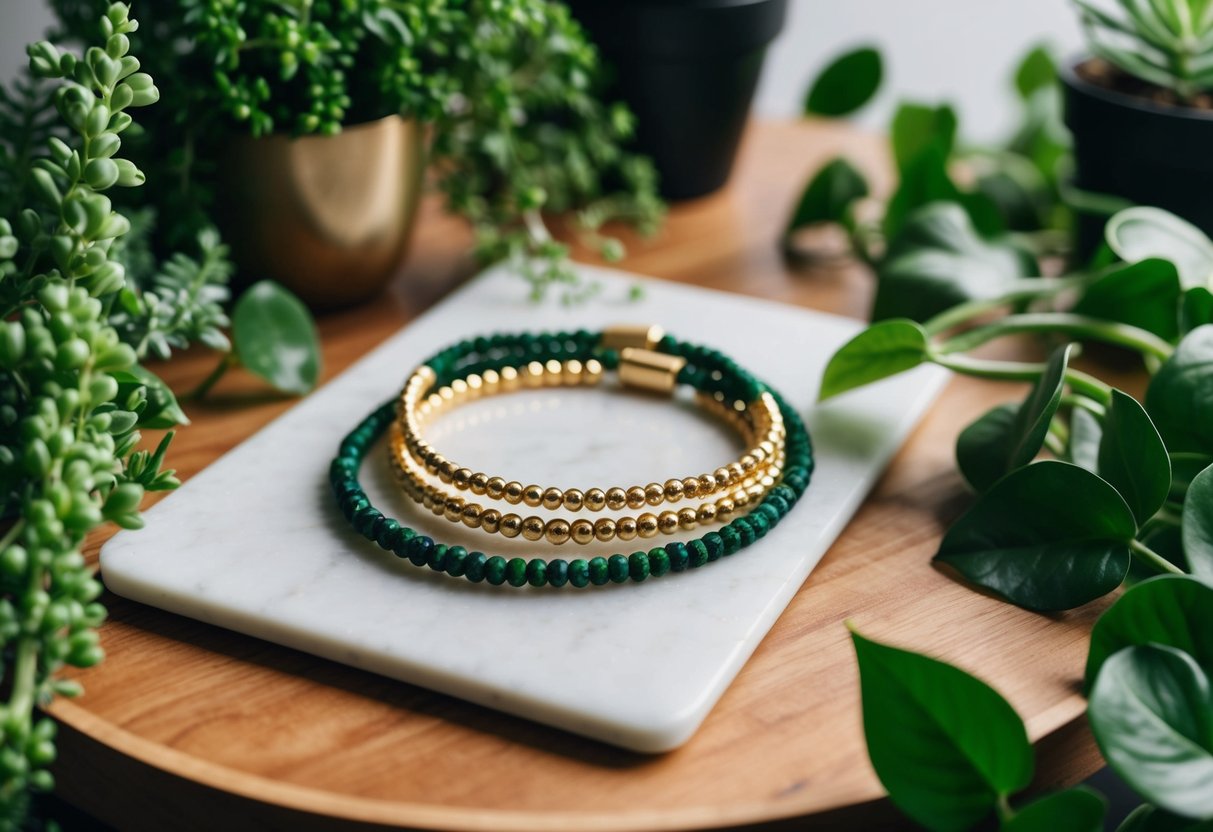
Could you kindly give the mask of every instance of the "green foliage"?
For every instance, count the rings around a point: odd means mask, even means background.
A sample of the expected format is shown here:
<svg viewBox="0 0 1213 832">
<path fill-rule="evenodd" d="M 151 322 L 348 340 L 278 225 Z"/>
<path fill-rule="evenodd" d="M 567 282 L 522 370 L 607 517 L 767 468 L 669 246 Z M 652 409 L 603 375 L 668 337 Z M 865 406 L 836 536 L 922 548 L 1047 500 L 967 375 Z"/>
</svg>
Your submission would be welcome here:
<svg viewBox="0 0 1213 832">
<path fill-rule="evenodd" d="M 1213 52 L 1213 6 L 1206 0 L 1119 0 L 1103 3 L 1092 0 L 1073 0 L 1081 15 L 1091 51 L 1136 78 L 1173 91 L 1182 100 L 1190 100 L 1202 91 L 1213 88 L 1213 66 L 1209 63 Z"/>
<path fill-rule="evenodd" d="M 1079 786 L 1065 791 L 1050 794 L 1023 807 L 1001 824 L 1001 832 L 1052 832 L 1056 830 L 1066 830 L 1070 832 L 1101 832 L 1104 828 L 1104 816 L 1108 806 L 1103 797 L 1089 788 Z"/>
<path fill-rule="evenodd" d="M 1181 288 L 1178 271 L 1173 263 L 1168 260 L 1151 257 L 1114 268 L 1096 276 L 1095 281 L 1086 286 L 1081 297 L 1072 308 L 1073 313 L 1124 323 L 1144 329 L 1172 342 L 1179 336 L 1179 317 L 1176 312 L 1180 305 Z"/>
<path fill-rule="evenodd" d="M 1184 553 L 1192 573 L 1207 579 L 1213 579 L 1213 466 L 1204 469 L 1191 480 L 1183 506 L 1182 523 L 1182 537 Z"/>
<path fill-rule="evenodd" d="M 1171 467 L 1166 447 L 1145 410 L 1134 398 L 1118 390 L 1113 390 L 1111 401 L 1106 410 L 1098 453 L 1098 474 L 1119 492 L 1131 509 L 1140 527 L 1149 521 L 1162 507 L 1169 494 L 1171 486 Z"/>
<path fill-rule="evenodd" d="M 842 347 L 831 359 L 825 370 L 819 394 L 822 401 L 847 391 L 911 369 L 928 360 L 928 340 L 925 331 L 915 322 L 902 319 L 881 321 L 868 327 Z"/>
<path fill-rule="evenodd" d="M 869 195 L 869 187 L 865 178 L 844 158 L 836 158 L 822 168 L 807 185 L 785 231 L 785 237 L 801 228 L 818 223 L 829 222 L 850 226 L 853 222 L 852 213 L 855 203 Z"/>
<path fill-rule="evenodd" d="M 311 390 L 318 381 L 321 361 L 314 324 L 306 309 L 299 300 L 272 281 L 262 281 L 252 286 L 242 295 L 233 312 L 233 332 L 236 356 L 246 369 L 264 379 L 277 389 L 290 393 L 302 394 Z"/>
<path fill-rule="evenodd" d="M 1177 270 L 1184 288 L 1201 287 L 1208 288 L 1213 278 L 1213 242 L 1200 230 L 1180 217 L 1155 207 L 1133 207 L 1121 211 L 1111 218 L 1105 228 L 1105 236 L 1109 246 L 1120 258 L 1132 264 L 1149 258 L 1160 258 L 1170 261 Z"/>
<path fill-rule="evenodd" d="M 883 60 L 881 54 L 873 47 L 863 46 L 839 55 L 823 68 L 811 84 L 805 96 L 803 109 L 805 114 L 832 117 L 840 117 L 854 113 L 866 105 L 878 92 L 883 76 Z"/>
<path fill-rule="evenodd" d="M 1195 329 L 1184 337 L 1169 360 L 1165 362 L 1152 379 L 1146 393 L 1145 405 L 1170 451 L 1213 453 L 1213 326 L 1205 325 Z"/>
</svg>

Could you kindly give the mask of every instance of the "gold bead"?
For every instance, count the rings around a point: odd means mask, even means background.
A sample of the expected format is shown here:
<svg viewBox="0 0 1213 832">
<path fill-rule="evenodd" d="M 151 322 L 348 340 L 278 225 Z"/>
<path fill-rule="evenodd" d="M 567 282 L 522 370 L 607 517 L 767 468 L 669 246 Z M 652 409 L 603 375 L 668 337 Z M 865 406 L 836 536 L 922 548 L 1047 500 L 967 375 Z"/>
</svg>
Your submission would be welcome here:
<svg viewBox="0 0 1213 832">
<path fill-rule="evenodd" d="M 749 454 L 755 461 L 756 465 L 760 465 L 768 459 L 766 452 L 760 447 L 752 447 Z"/>
<path fill-rule="evenodd" d="M 665 500 L 665 490 L 663 486 L 657 483 L 650 483 L 644 488 L 646 501 L 650 506 L 657 506 L 662 504 Z"/>
<path fill-rule="evenodd" d="M 520 534 L 522 527 L 522 519 L 518 514 L 512 513 L 508 513 L 501 517 L 498 531 L 503 536 L 507 538 L 512 538 L 516 537 Z"/>
<path fill-rule="evenodd" d="M 479 528 L 481 525 L 481 516 L 484 509 L 478 504 L 472 503 L 466 505 L 461 513 L 461 517 L 464 524 L 471 528 Z"/>
<path fill-rule="evenodd" d="M 731 476 L 731 484 L 735 484 L 741 480 L 744 476 L 745 472 L 739 463 L 735 462 L 727 466 Z"/>
<path fill-rule="evenodd" d="M 695 529 L 698 523 L 698 517 L 696 509 L 691 507 L 686 507 L 679 510 L 677 515 L 679 527 L 685 530 L 690 530 Z"/>
<path fill-rule="evenodd" d="M 570 525 L 571 536 L 574 542 L 581 545 L 587 544 L 593 541 L 595 537 L 595 530 L 594 523 L 587 519 L 579 519 L 574 521 Z"/>
<path fill-rule="evenodd" d="M 529 516 L 522 521 L 521 528 L 522 534 L 527 540 L 534 541 L 538 541 L 544 537 L 545 529 L 544 521 L 540 518 L 535 516 Z"/>
<path fill-rule="evenodd" d="M 748 473 L 756 467 L 756 463 L 755 459 L 751 454 L 747 453 L 746 455 L 742 456 L 739 462 L 744 472 Z"/>
<path fill-rule="evenodd" d="M 474 494 L 481 495 L 485 494 L 487 489 L 487 484 L 489 479 L 488 475 L 482 472 L 475 472 L 469 479 L 469 488 Z"/>
<path fill-rule="evenodd" d="M 461 490 L 467 489 L 470 483 L 470 479 L 474 472 L 468 468 L 464 467 L 456 470 L 452 476 L 452 484 L 457 488 Z"/>
<path fill-rule="evenodd" d="M 722 467 L 714 470 L 713 477 L 715 485 L 714 491 L 727 487 L 730 483 L 730 474 L 727 468 Z"/>
<path fill-rule="evenodd" d="M 495 509 L 485 509 L 480 516 L 480 527 L 485 531 L 489 533 L 496 533 L 499 531 L 502 518 L 502 513 Z"/>
<path fill-rule="evenodd" d="M 612 487 L 607 490 L 605 496 L 607 508 L 613 511 L 617 511 L 629 505 L 629 499 L 627 493 L 624 489 L 617 487 Z"/>
<path fill-rule="evenodd" d="M 439 403 L 444 406 L 454 401 L 456 397 L 452 387 L 448 386 L 444 386 L 436 392 L 439 399 Z"/>
<path fill-rule="evenodd" d="M 433 475 L 437 475 L 442 464 L 446 462 L 446 459 L 440 454 L 434 454 L 427 460 L 425 465 L 427 472 Z"/>
<path fill-rule="evenodd" d="M 562 370 L 561 379 L 564 384 L 570 386 L 580 385 L 583 372 L 583 365 L 579 360 L 574 359 L 564 362 Z"/>
<path fill-rule="evenodd" d="M 460 521 L 465 503 L 464 498 L 455 497 L 447 498 L 444 513 L 444 517 L 453 522 Z"/>
<path fill-rule="evenodd" d="M 484 391 L 484 382 L 482 377 L 478 374 L 473 373 L 468 375 L 465 379 L 467 390 L 467 396 L 470 401 L 479 398 Z"/>
<path fill-rule="evenodd" d="M 520 377 L 517 369 L 513 367 L 503 367 L 499 372 L 501 389 L 506 392 L 511 392 L 517 390 L 520 385 Z"/>
<path fill-rule="evenodd" d="M 683 497 L 684 489 L 682 482 L 677 479 L 669 479 L 664 484 L 664 490 L 665 498 L 672 502 L 678 501 Z"/>
<path fill-rule="evenodd" d="M 560 488 L 550 487 L 542 492 L 541 501 L 542 506 L 547 509 L 552 510 L 558 509 L 563 503 L 564 497 L 564 493 Z"/>
<path fill-rule="evenodd" d="M 482 375 L 484 391 L 484 395 L 492 395 L 499 392 L 501 383 L 501 376 L 496 370 L 490 369 L 485 371 Z"/>
<path fill-rule="evenodd" d="M 537 361 L 532 361 L 527 364 L 522 373 L 523 386 L 531 389 L 543 386 L 545 372 L 543 364 Z"/>
<path fill-rule="evenodd" d="M 548 542 L 554 545 L 561 545 L 565 543 L 570 539 L 571 533 L 570 525 L 567 521 L 557 518 L 548 521 L 545 527 L 544 534 Z"/>
<path fill-rule="evenodd" d="M 490 499 L 499 500 L 503 497 L 505 492 L 506 482 L 502 477 L 493 477 L 488 480 L 485 485 L 485 493 Z"/>
<path fill-rule="evenodd" d="M 563 497 L 563 504 L 565 509 L 572 511 L 579 511 L 583 506 L 585 501 L 584 494 L 580 491 L 576 489 L 569 489 L 564 492 Z"/>
<path fill-rule="evenodd" d="M 696 513 L 696 519 L 699 524 L 707 524 L 711 523 L 716 519 L 717 513 L 717 507 L 715 503 L 708 502 L 700 505 Z"/>
<path fill-rule="evenodd" d="M 697 492 L 698 496 L 706 496 L 712 494 L 716 489 L 714 476 L 709 474 L 704 474 L 699 477 L 699 484 Z"/>
<path fill-rule="evenodd" d="M 601 518 L 593 524 L 594 537 L 601 542 L 607 542 L 611 540 L 616 536 L 617 522 L 609 518 Z"/>
<path fill-rule="evenodd" d="M 452 482 L 453 475 L 458 469 L 457 465 L 449 460 L 444 460 L 438 469 L 438 475 L 441 481 L 448 484 Z"/>
<path fill-rule="evenodd" d="M 662 511 L 658 517 L 658 527 L 660 532 L 664 534 L 671 534 L 679 528 L 679 517 L 677 513 L 673 511 Z"/>
<path fill-rule="evenodd" d="M 764 495 L 765 490 L 761 484 L 755 483 L 747 488 L 747 492 L 752 500 L 758 500 Z"/>
<path fill-rule="evenodd" d="M 619 540 L 628 541 L 634 539 L 638 533 L 638 523 L 636 518 L 629 516 L 625 516 L 619 518 L 615 523 L 615 535 Z"/>
<path fill-rule="evenodd" d="M 462 378 L 451 381 L 450 388 L 452 392 L 452 401 L 457 402 L 463 401 L 468 397 L 469 387 L 466 381 Z"/>
<path fill-rule="evenodd" d="M 519 482 L 515 481 L 511 481 L 505 484 L 503 495 L 507 503 L 514 505 L 521 503 L 524 495 L 524 486 Z"/>
<path fill-rule="evenodd" d="M 682 480 L 685 497 L 690 498 L 697 496 L 699 492 L 699 480 L 695 477 L 688 477 Z"/>
<path fill-rule="evenodd" d="M 764 451 L 769 457 L 774 457 L 776 454 L 776 445 L 772 442 L 768 440 L 765 440 L 759 443 L 758 447 Z"/>
<path fill-rule="evenodd" d="M 639 486 L 631 486 L 626 493 L 626 503 L 629 508 L 636 509 L 643 507 L 647 503 L 645 489 Z"/>
<path fill-rule="evenodd" d="M 531 484 L 524 488 L 522 496 L 522 500 L 525 505 L 532 507 L 539 507 L 542 503 L 544 491 L 539 485 Z"/>
<path fill-rule="evenodd" d="M 597 385 L 602 379 L 604 370 L 602 365 L 597 359 L 590 359 L 585 362 L 583 373 L 583 384 L 588 385 Z"/>
<path fill-rule="evenodd" d="M 657 516 L 651 513 L 643 513 L 636 519 L 637 529 L 639 536 L 646 539 L 655 537 L 658 533 L 659 529 L 659 521 Z"/>
<path fill-rule="evenodd" d="M 738 488 L 731 493 L 730 496 L 737 508 L 743 508 L 750 502 L 749 495 L 745 488 Z"/>
<path fill-rule="evenodd" d="M 559 360 L 551 359 L 545 363 L 544 385 L 551 387 L 560 386 L 562 382 L 563 365 Z"/>
<path fill-rule="evenodd" d="M 584 505 L 587 510 L 594 511 L 600 511 L 606 507 L 607 501 L 605 491 L 595 488 L 587 491 L 584 496 Z"/>
</svg>

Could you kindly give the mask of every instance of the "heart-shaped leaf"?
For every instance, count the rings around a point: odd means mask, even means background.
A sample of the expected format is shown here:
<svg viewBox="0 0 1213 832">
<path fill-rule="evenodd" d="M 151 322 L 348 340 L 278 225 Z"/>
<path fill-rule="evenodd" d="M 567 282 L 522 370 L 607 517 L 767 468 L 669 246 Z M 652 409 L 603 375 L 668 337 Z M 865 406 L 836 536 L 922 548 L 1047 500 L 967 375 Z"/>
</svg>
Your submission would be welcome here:
<svg viewBox="0 0 1213 832">
<path fill-rule="evenodd" d="M 1028 786 L 1033 772 L 1033 754 L 1022 722 L 1008 703 L 992 688 L 957 668 L 931 658 L 878 643 L 852 633 L 860 671 L 864 728 L 871 762 L 894 804 L 912 819 L 932 830 L 967 830 L 990 813 L 1000 796 L 1005 797 Z"/>
<path fill-rule="evenodd" d="M 1000 480 L 954 523 L 945 535 L 935 559 L 951 565 L 972 582 L 1020 606 L 1037 611 L 1053 611 L 1074 608 L 1109 593 L 1124 581 L 1130 562 L 1128 544 L 1137 529 L 1130 509 L 1112 486 L 1091 472 L 1066 462 L 1046 460 L 1015 470 Z"/>
<path fill-rule="evenodd" d="M 1015 87 L 1021 98 L 1025 101 L 1029 100 L 1033 94 L 1042 89 L 1056 84 L 1057 80 L 1056 62 L 1047 47 L 1038 44 L 1024 56 L 1017 67 L 1014 78 Z"/>
<path fill-rule="evenodd" d="M 957 442 L 957 460 L 962 473 L 975 490 L 983 492 L 1010 471 L 1030 463 L 1041 450 L 1052 419 L 1060 404 L 1071 347 L 1067 346 L 1054 352 L 1047 363 L 1045 371 L 1009 420 L 1001 408 L 995 408 L 962 432 Z"/>
<path fill-rule="evenodd" d="M 914 103 L 902 103 L 895 112 L 890 131 L 890 137 L 894 155 L 899 171 L 903 169 L 929 146 L 938 149 L 946 160 L 954 148 L 958 122 L 954 109 L 947 105 L 933 106 Z"/>
<path fill-rule="evenodd" d="M 1171 485 L 1171 469 L 1166 447 L 1145 410 L 1134 398 L 1118 390 L 1112 390 L 1112 398 L 1104 422 L 1098 457 L 1098 473 L 1118 490 L 1132 511 L 1139 525 L 1144 525 L 1161 507 L 1167 498 Z"/>
<path fill-rule="evenodd" d="M 1213 465 L 1197 475 L 1189 485 L 1184 503 L 1182 517 L 1182 535 L 1184 552 L 1192 573 L 1204 578 L 1213 579 Z"/>
<path fill-rule="evenodd" d="M 824 400 L 844 392 L 911 369 L 924 362 L 930 354 L 926 332 L 916 322 L 905 320 L 889 320 L 873 324 L 861 332 L 836 352 L 825 369 L 818 398 Z"/>
<path fill-rule="evenodd" d="M 1094 473 L 1098 473 L 1098 459 L 1099 447 L 1102 440 L 1102 425 L 1094 414 L 1083 408 L 1077 407 L 1072 410 L 1069 424 L 1070 432 L 1068 451 L 1070 461 L 1079 466 Z"/>
<path fill-rule="evenodd" d="M 300 300 L 280 285 L 271 281 L 261 281 L 247 289 L 236 305 L 232 317 L 232 332 L 235 351 L 244 367 L 282 392 L 301 395 L 315 388 L 320 372 L 320 353 L 318 337 L 312 317 Z"/>
<path fill-rule="evenodd" d="M 1189 288 L 1184 294 L 1180 309 L 1180 331 L 1185 334 L 1202 325 L 1213 323 L 1213 292 L 1202 286 Z"/>
<path fill-rule="evenodd" d="M 1085 684 L 1089 690 L 1105 661 L 1125 647 L 1155 643 L 1173 647 L 1190 655 L 1206 672 L 1213 672 L 1213 587 L 1191 577 L 1179 575 L 1163 575 L 1148 579 L 1127 590 L 1096 622 L 1093 628 L 1085 673 Z"/>
<path fill-rule="evenodd" d="M 1103 797 L 1091 789 L 1082 786 L 1047 795 L 1016 811 L 1012 819 L 1001 824 L 999 832 L 1058 832 L 1062 830 L 1069 832 L 1102 832 L 1107 805 Z"/>
<path fill-rule="evenodd" d="M 1088 712 L 1091 729 L 1107 763 L 1138 793 L 1152 803 L 1182 815 L 1196 819 L 1213 817 L 1213 694 L 1208 676 L 1189 655 L 1170 646 L 1147 645 L 1127 647 L 1105 660 L 1091 691 Z"/>
<path fill-rule="evenodd" d="M 988 241 L 979 236 L 965 208 L 955 203 L 938 202 L 926 205 L 913 213 L 892 245 L 879 271 L 879 279 L 872 317 L 875 321 L 899 316 L 923 321 L 966 300 L 998 298 L 1021 278 L 1039 273 L 1032 256 L 1006 240 Z"/>
<path fill-rule="evenodd" d="M 1072 311 L 1079 314 L 1121 322 L 1145 329 L 1169 341 L 1179 337 L 1180 280 L 1175 266 L 1167 260 L 1150 258 L 1115 268 L 1086 289 Z"/>
<path fill-rule="evenodd" d="M 1135 262 L 1150 258 L 1162 258 L 1175 264 L 1184 287 L 1207 286 L 1213 275 L 1213 243 L 1199 228 L 1171 213 L 1155 207 L 1135 206 L 1119 212 L 1110 219 L 1104 229 L 1108 244 L 1117 255 L 1127 262 Z"/>
<path fill-rule="evenodd" d="M 802 227 L 821 222 L 842 222 L 847 218 L 854 202 L 869 195 L 868 184 L 862 175 L 843 158 L 836 158 L 825 165 L 808 184 L 787 227 L 788 234 Z"/>
<path fill-rule="evenodd" d="M 1193 330 L 1183 338 L 1172 355 L 1152 378 L 1145 397 L 1146 408 L 1170 451 L 1213 453 L 1213 325 L 1204 325 Z"/>
<path fill-rule="evenodd" d="M 804 114 L 838 117 L 850 114 L 862 108 L 878 91 L 883 75 L 883 63 L 880 53 L 873 47 L 861 47 L 839 56 L 823 69 L 814 81 L 805 97 Z"/>
</svg>

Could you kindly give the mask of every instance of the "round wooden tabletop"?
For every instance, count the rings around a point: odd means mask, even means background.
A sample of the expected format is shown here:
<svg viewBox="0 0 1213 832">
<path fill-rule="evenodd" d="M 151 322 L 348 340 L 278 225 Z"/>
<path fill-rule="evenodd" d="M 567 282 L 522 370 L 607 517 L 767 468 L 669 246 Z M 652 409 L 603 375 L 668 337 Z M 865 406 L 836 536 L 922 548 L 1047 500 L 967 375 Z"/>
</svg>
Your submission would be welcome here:
<svg viewBox="0 0 1213 832">
<path fill-rule="evenodd" d="M 1022 394 L 1017 387 L 960 379 L 954 380 L 691 742 L 660 757 L 634 754 L 112 596 L 101 639 L 109 658 L 81 675 L 87 694 L 49 709 L 62 725 L 57 776 L 63 798 L 122 830 L 397 828 L 534 832 L 545 830 L 660 830 L 793 827 L 877 829 L 898 824 L 869 765 L 862 736 L 857 672 L 844 621 L 850 618 L 866 635 L 943 657 L 995 685 L 1025 718 L 1038 752 L 1038 785 L 1053 786 L 1082 779 L 1100 765 L 1085 725 L 1079 686 L 1090 627 L 1103 603 L 1053 617 L 1031 614 L 966 588 L 930 564 L 941 530 L 970 499 L 953 465 L 952 448 L 960 427 L 992 405 Z M 888 165 L 882 140 L 833 124 L 764 123 L 750 129 L 731 185 L 721 193 L 676 207 L 659 238 L 632 242 L 626 269 L 860 317 L 871 299 L 871 275 L 845 260 L 790 267 L 781 257 L 776 240 L 808 172 L 841 152 L 886 186 Z M 467 231 L 431 202 L 423 210 L 409 260 L 386 300 L 321 320 L 329 378 L 471 274 Z M 187 407 L 194 424 L 180 432 L 169 461 L 188 477 L 292 405 L 233 373 L 205 402 Z M 207 374 L 215 358 L 197 350 L 156 368 L 177 390 L 188 389 Z"/>
</svg>

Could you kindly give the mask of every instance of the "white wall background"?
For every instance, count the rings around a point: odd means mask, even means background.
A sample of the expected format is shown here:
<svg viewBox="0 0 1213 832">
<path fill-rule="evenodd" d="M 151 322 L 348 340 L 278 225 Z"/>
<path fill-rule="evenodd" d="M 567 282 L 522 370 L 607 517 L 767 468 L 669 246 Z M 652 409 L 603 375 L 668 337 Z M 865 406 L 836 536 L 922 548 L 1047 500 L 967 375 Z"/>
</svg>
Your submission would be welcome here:
<svg viewBox="0 0 1213 832">
<path fill-rule="evenodd" d="M 959 106 L 966 136 L 984 139 L 998 136 L 1010 122 L 1010 71 L 1017 58 L 1030 44 L 1047 39 L 1064 54 L 1078 49 L 1081 36 L 1068 0 L 791 0 L 787 27 L 770 52 L 757 102 L 758 112 L 768 115 L 795 115 L 807 81 L 830 56 L 859 43 L 875 43 L 886 57 L 886 84 L 877 103 L 862 117 L 866 124 L 883 125 L 896 99 L 910 96 L 925 101 L 948 100 Z M 0 0 L 0 80 L 6 80 L 24 63 L 24 43 L 39 37 L 51 20 L 43 0 Z"/>
</svg>

